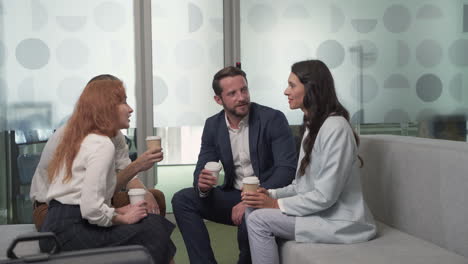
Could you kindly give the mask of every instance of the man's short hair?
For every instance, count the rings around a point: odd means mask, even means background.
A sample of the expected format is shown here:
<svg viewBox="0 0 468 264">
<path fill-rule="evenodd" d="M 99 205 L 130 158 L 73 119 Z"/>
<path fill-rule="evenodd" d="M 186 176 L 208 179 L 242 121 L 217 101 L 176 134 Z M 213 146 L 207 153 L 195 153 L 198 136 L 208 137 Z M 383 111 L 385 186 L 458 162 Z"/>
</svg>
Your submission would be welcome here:
<svg viewBox="0 0 468 264">
<path fill-rule="evenodd" d="M 212 86 L 214 92 L 217 96 L 221 96 L 222 91 L 222 87 L 220 85 L 220 80 L 226 77 L 230 77 L 239 76 L 237 75 L 243 76 L 246 81 L 247 81 L 246 77 L 246 73 L 244 71 L 237 67 L 231 66 L 229 66 L 222 69 L 215 74 L 213 79 Z"/>
</svg>

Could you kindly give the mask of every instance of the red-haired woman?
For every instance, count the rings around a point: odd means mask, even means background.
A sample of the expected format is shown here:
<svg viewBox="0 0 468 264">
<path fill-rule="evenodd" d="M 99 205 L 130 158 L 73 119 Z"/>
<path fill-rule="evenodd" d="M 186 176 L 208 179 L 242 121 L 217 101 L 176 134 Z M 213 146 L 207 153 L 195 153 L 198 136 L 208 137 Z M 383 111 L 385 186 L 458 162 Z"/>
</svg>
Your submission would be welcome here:
<svg viewBox="0 0 468 264">
<path fill-rule="evenodd" d="M 50 185 L 47 195 L 49 210 L 41 231 L 46 232 L 54 232 L 57 236 L 63 250 L 73 250 L 122 245 L 143 245 L 148 249 L 155 263 L 170 263 L 175 253 L 175 247 L 169 237 L 175 226 L 160 215 L 147 213 L 142 200 L 139 204 L 112 209 L 110 201 L 114 193 L 116 184 L 115 163 L 115 148 L 111 140 L 119 130 L 129 127 L 129 119 L 133 110 L 126 102 L 125 88 L 120 80 L 98 80 L 90 83 L 86 86 L 77 103 L 74 111 L 66 126 L 62 139 L 54 154 L 48 168 Z M 51 246 L 45 240 L 40 242 L 41 248 L 46 249 Z"/>
</svg>

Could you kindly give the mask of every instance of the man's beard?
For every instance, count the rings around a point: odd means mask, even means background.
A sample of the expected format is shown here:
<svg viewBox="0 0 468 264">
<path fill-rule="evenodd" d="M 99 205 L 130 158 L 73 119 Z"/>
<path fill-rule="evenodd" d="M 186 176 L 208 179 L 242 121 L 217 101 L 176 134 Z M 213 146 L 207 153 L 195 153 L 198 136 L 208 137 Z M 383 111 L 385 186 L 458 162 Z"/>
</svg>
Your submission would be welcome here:
<svg viewBox="0 0 468 264">
<path fill-rule="evenodd" d="M 247 104 L 248 109 L 245 113 L 241 113 L 236 110 L 237 108 L 238 107 L 231 108 L 223 107 L 226 109 L 224 110 L 230 113 L 230 114 L 239 118 L 243 118 L 248 115 L 250 108 L 250 102 L 245 103 Z"/>
</svg>

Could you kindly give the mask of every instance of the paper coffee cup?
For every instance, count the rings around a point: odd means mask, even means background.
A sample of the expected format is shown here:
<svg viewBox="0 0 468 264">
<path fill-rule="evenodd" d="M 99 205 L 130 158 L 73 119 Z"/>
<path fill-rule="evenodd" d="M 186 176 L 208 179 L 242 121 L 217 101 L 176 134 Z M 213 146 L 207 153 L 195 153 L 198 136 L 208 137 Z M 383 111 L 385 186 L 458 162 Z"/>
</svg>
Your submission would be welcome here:
<svg viewBox="0 0 468 264">
<path fill-rule="evenodd" d="M 156 149 L 161 148 L 161 137 L 159 136 L 148 136 L 146 139 L 147 149 Z"/>
<path fill-rule="evenodd" d="M 243 181 L 243 191 L 246 192 L 256 192 L 259 186 L 259 179 L 255 176 L 250 176 L 252 177 L 247 177 L 243 178 L 242 183 Z"/>
<path fill-rule="evenodd" d="M 130 204 L 135 204 L 143 200 L 146 193 L 146 190 L 142 188 L 135 188 L 129 190 L 128 193 L 130 200 Z"/>
<path fill-rule="evenodd" d="M 211 171 L 213 176 L 218 177 L 220 172 L 222 168 L 221 164 L 218 162 L 210 161 L 212 162 L 207 162 L 204 168 L 207 170 Z"/>
</svg>

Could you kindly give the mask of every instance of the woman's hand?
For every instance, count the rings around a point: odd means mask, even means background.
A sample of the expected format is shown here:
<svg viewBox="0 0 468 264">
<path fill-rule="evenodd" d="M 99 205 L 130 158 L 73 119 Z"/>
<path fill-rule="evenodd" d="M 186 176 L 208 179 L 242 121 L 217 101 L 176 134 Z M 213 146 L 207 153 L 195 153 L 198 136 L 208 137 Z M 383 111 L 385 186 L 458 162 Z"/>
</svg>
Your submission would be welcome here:
<svg viewBox="0 0 468 264">
<path fill-rule="evenodd" d="M 123 220 L 123 224 L 133 224 L 138 222 L 142 219 L 147 216 L 146 203 L 145 201 L 141 201 L 134 205 L 128 205 L 127 211 L 122 215 Z"/>
<path fill-rule="evenodd" d="M 263 193 L 267 195 L 268 197 L 269 195 L 269 194 L 268 190 L 262 187 L 260 187 L 257 189 L 257 193 Z"/>
<path fill-rule="evenodd" d="M 115 211 L 117 214 L 122 214 L 122 215 L 127 213 L 130 208 L 131 205 L 129 204 L 127 205 L 126 205 L 122 207 L 116 208 Z"/>
<path fill-rule="evenodd" d="M 277 201 L 277 199 L 274 199 L 269 196 L 268 191 L 264 188 L 258 188 L 256 193 L 252 192 L 242 192 L 241 196 L 243 203 L 249 207 L 258 208 L 279 208 Z"/>
<path fill-rule="evenodd" d="M 156 162 L 159 162 L 163 160 L 164 156 L 162 150 L 162 148 L 159 148 L 155 149 L 150 149 L 146 151 L 137 158 L 133 163 L 136 167 L 138 172 L 146 171 L 147 170 L 153 167 Z"/>
</svg>

